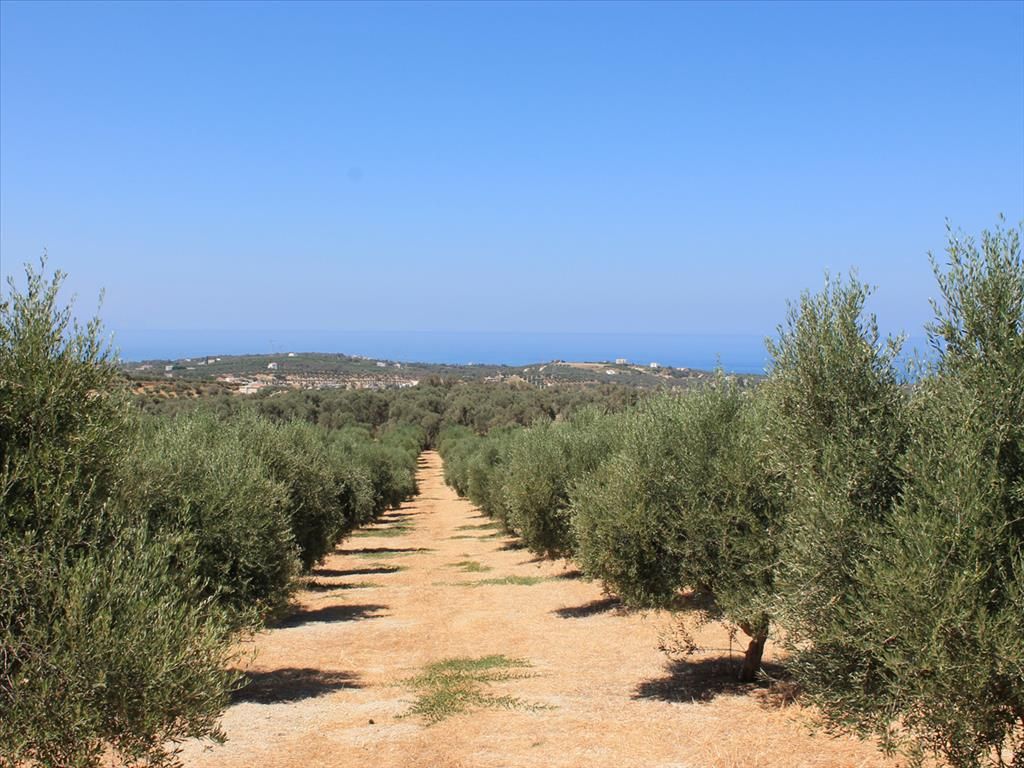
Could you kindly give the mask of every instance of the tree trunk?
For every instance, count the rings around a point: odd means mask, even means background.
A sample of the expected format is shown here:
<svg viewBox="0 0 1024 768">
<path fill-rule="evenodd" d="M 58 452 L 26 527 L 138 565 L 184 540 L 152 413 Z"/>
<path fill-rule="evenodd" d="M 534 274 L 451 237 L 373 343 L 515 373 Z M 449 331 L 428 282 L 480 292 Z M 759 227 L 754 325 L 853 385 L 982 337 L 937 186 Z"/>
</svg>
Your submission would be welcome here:
<svg viewBox="0 0 1024 768">
<path fill-rule="evenodd" d="M 767 639 L 767 632 L 758 632 L 752 636 L 745 653 L 743 663 L 739 675 L 739 682 L 754 682 L 760 668 L 763 652 Z"/>
</svg>

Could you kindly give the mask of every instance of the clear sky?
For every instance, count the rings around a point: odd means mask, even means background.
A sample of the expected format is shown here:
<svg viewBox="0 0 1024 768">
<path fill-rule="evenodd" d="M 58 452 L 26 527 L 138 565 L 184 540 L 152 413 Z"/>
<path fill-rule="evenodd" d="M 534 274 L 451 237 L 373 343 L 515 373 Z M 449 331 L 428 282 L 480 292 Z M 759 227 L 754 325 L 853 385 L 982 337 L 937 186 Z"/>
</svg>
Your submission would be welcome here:
<svg viewBox="0 0 1024 768">
<path fill-rule="evenodd" d="M 783 316 L 786 298 L 821 283 L 823 271 L 856 268 L 879 289 L 874 305 L 886 327 L 919 330 L 934 290 L 926 251 L 943 248 L 946 218 L 972 234 L 993 225 L 1001 211 L 1013 225 L 1024 218 L 1024 7 L 1022 3 L 713 4 L 629 3 L 283 4 L 23 3 L 6 0 L 0 4 L 0 257 L 5 275 L 47 250 L 87 309 L 105 287 L 104 319 L 116 329 L 285 329 L 769 333 Z"/>
</svg>

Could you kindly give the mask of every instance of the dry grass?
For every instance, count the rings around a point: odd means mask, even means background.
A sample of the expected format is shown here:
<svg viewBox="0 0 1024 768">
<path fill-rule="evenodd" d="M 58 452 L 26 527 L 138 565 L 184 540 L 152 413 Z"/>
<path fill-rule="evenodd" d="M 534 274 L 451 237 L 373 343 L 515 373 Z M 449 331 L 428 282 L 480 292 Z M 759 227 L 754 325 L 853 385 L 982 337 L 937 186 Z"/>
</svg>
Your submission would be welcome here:
<svg viewBox="0 0 1024 768">
<path fill-rule="evenodd" d="M 183 745 L 182 760 L 192 768 L 281 768 L 382 766 L 389 768 L 888 768 L 895 766 L 868 743 L 811 732 L 812 713 L 766 684 L 741 687 L 729 674 L 735 659 L 713 654 L 687 662 L 672 662 L 658 649 L 659 639 L 675 625 L 671 615 L 660 612 L 632 614 L 563 564 L 534 560 L 499 539 L 448 540 L 458 531 L 473 531 L 484 521 L 475 508 L 444 486 L 437 454 L 427 454 L 419 472 L 420 496 L 400 510 L 410 529 L 379 547 L 363 538 L 346 543 L 314 573 L 313 588 L 299 593 L 297 614 L 254 639 L 248 671 L 254 682 L 248 693 L 240 693 L 221 721 L 229 740 L 222 747 L 193 742 Z M 404 682 L 423 677 L 440 661 L 474 663 L 487 659 L 528 659 L 532 668 L 508 667 L 509 679 L 480 682 L 479 694 L 530 704 L 524 709 L 436 700 L 418 717 L 407 716 L 417 706 Z M 433 583 L 457 569 L 470 573 L 478 567 L 502 574 L 479 589 L 457 589 Z M 728 648 L 726 628 L 712 623 L 699 629 L 697 640 L 703 648 Z M 462 712 L 430 721 L 427 713 L 464 705 Z M 347 589 L 345 579 L 357 583 L 372 576 L 375 589 Z M 402 569 L 382 560 L 402 557 Z M 778 664 L 769 647 L 766 664 Z"/>
</svg>

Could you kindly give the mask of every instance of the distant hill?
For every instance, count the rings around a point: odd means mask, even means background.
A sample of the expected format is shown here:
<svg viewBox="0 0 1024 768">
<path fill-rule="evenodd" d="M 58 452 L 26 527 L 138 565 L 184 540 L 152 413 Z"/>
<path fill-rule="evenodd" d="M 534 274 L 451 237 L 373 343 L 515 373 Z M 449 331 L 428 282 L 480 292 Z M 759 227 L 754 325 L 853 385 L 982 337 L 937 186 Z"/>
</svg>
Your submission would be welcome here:
<svg viewBox="0 0 1024 768">
<path fill-rule="evenodd" d="M 463 365 L 397 361 L 336 354 L 300 352 L 277 354 L 210 356 L 172 360 L 152 360 L 122 363 L 123 371 L 130 379 L 216 384 L 230 391 L 249 393 L 268 387 L 300 389 L 382 389 L 407 387 L 431 380 L 491 381 L 542 387 L 560 384 L 601 384 L 610 383 L 647 388 L 687 387 L 708 379 L 713 373 L 705 370 L 632 364 L 626 361 L 577 362 L 558 360 L 521 366 L 482 364 Z M 743 373 L 739 378 L 753 383 L 762 377 Z"/>
</svg>

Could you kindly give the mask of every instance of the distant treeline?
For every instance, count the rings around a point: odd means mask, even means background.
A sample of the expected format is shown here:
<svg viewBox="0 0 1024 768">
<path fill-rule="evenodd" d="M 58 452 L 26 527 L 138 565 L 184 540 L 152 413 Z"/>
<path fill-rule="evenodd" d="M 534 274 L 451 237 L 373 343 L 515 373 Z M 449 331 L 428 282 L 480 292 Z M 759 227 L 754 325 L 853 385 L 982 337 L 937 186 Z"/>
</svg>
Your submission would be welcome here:
<svg viewBox="0 0 1024 768">
<path fill-rule="evenodd" d="M 433 445 L 440 431 L 451 426 L 464 426 L 481 435 L 499 427 L 531 425 L 536 422 L 563 418 L 585 406 L 597 404 L 608 410 L 619 410 L 649 395 L 649 391 L 623 385 L 560 385 L 537 387 L 525 384 L 466 382 L 438 378 L 410 388 L 386 390 L 277 390 L 249 396 L 218 394 L 192 398 L 170 398 L 144 394 L 136 395 L 136 402 L 147 414 L 164 415 L 201 410 L 227 416 L 250 410 L 277 423 L 302 422 L 330 430 L 357 427 L 376 432 L 400 425 L 417 427 L 422 430 L 427 445 Z"/>
<path fill-rule="evenodd" d="M 748 637 L 748 649 L 737 671 L 741 681 L 755 680 L 766 641 L 779 640 L 788 652 L 787 666 L 807 697 L 819 706 L 829 728 L 877 736 L 885 749 L 902 750 L 915 764 L 932 756 L 959 768 L 988 764 L 1024 766 L 1024 279 L 1019 230 L 998 229 L 976 242 L 951 233 L 946 260 L 934 263 L 940 298 L 927 330 L 936 356 L 907 382 L 897 365 L 901 339 L 882 337 L 864 306 L 870 290 L 855 278 L 827 280 L 823 292 L 802 295 L 769 347 L 773 361 L 769 377 L 756 389 L 743 390 L 724 378 L 697 392 L 654 396 L 623 412 L 582 409 L 566 420 L 491 431 L 485 438 L 461 426 L 445 429 L 438 439 L 448 482 L 543 557 L 567 557 L 630 606 L 674 608 L 686 589 L 705 607 L 694 620 L 720 619 Z M 680 647 L 696 650 L 684 620 Z"/>
</svg>

